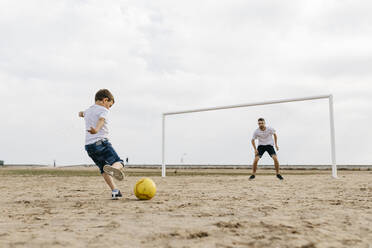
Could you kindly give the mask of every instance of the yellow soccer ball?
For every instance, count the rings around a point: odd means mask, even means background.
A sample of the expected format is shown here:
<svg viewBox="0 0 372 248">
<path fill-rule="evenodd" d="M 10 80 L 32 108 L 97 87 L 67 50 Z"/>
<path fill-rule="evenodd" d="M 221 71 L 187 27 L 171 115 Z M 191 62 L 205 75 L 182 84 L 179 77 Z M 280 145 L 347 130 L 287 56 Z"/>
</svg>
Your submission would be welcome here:
<svg viewBox="0 0 372 248">
<path fill-rule="evenodd" d="M 154 182 L 149 178 L 143 178 L 138 181 L 137 182 L 134 188 L 134 193 L 138 199 L 143 200 L 149 200 L 153 198 L 155 196 L 156 192 L 156 186 Z"/>
</svg>

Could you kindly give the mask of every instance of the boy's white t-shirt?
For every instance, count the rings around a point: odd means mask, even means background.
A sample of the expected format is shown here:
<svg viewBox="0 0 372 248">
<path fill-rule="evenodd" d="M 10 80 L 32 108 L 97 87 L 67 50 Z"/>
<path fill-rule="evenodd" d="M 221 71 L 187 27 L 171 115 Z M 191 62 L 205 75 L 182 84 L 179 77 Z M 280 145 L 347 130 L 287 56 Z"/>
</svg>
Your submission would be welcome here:
<svg viewBox="0 0 372 248">
<path fill-rule="evenodd" d="M 85 144 L 88 145 L 96 142 L 103 139 L 108 138 L 108 120 L 107 118 L 109 111 L 108 109 L 102 106 L 95 104 L 94 104 L 85 111 L 84 112 L 84 118 L 86 126 L 86 130 L 90 130 L 92 126 L 94 128 L 95 128 L 99 119 L 104 117 L 105 121 L 103 127 L 100 129 L 98 133 L 94 134 L 92 134 L 87 131 L 86 132 L 86 139 Z"/>
<path fill-rule="evenodd" d="M 266 127 L 266 128 L 263 132 L 260 128 L 256 129 L 253 135 L 252 139 L 258 139 L 259 142 L 258 145 L 274 145 L 273 134 L 275 133 L 275 129 L 274 129 L 270 127 Z"/>
</svg>

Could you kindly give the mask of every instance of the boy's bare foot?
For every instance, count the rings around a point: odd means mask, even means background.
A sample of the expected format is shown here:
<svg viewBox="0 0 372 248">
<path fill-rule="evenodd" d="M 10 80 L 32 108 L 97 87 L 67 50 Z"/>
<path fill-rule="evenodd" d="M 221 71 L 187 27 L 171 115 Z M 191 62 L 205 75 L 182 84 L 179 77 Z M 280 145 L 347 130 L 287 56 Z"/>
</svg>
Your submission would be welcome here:
<svg viewBox="0 0 372 248">
<path fill-rule="evenodd" d="M 124 168 L 122 167 L 119 169 L 113 167 L 109 165 L 105 165 L 103 168 L 103 169 L 107 174 L 111 175 L 116 179 L 120 181 L 122 181 L 124 177 Z"/>
</svg>

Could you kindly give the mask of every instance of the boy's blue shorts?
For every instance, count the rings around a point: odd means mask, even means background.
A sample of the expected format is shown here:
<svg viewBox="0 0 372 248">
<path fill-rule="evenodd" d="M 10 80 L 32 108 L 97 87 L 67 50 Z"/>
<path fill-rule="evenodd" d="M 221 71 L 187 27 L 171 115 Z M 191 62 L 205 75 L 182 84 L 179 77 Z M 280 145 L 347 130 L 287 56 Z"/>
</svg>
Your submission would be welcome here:
<svg viewBox="0 0 372 248">
<path fill-rule="evenodd" d="M 119 162 L 123 163 L 123 160 L 121 159 L 113 148 L 111 144 L 107 139 L 103 139 L 92 144 L 86 145 L 85 148 L 89 156 L 99 168 L 102 175 L 104 173 L 103 169 L 104 165 L 111 165 L 115 163 L 115 162 Z"/>
</svg>

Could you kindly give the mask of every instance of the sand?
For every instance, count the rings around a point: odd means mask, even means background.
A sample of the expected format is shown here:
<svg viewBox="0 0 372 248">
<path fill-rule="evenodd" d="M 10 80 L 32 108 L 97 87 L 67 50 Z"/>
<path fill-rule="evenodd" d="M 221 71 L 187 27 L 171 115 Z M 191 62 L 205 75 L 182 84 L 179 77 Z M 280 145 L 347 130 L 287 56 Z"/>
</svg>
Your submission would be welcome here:
<svg viewBox="0 0 372 248">
<path fill-rule="evenodd" d="M 52 176 L 48 175 L 26 176 L 13 176 L 0 173 L 0 247 L 300 247 L 304 248 L 325 247 L 372 247 L 372 171 L 341 171 L 339 180 L 332 180 L 329 172 L 318 174 L 283 174 L 285 181 L 281 182 L 272 175 L 259 175 L 255 181 L 248 181 L 247 175 L 177 176 L 164 178 L 153 176 L 158 188 L 157 196 L 150 201 L 137 201 L 132 192 L 132 187 L 140 177 L 136 176 L 127 177 L 124 182 L 118 184 L 125 196 L 122 200 L 114 201 L 110 199 L 110 192 L 100 176 Z M 270 174 L 274 171 L 265 171 Z"/>
</svg>

